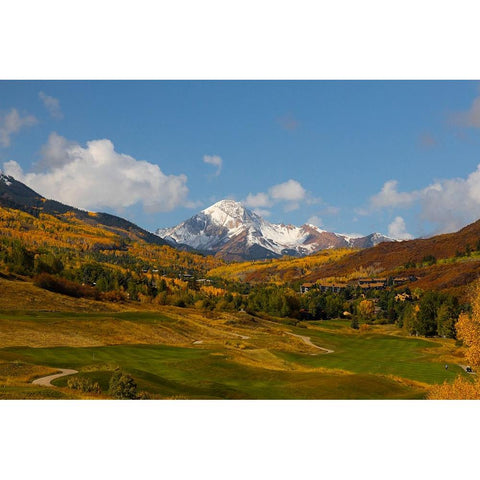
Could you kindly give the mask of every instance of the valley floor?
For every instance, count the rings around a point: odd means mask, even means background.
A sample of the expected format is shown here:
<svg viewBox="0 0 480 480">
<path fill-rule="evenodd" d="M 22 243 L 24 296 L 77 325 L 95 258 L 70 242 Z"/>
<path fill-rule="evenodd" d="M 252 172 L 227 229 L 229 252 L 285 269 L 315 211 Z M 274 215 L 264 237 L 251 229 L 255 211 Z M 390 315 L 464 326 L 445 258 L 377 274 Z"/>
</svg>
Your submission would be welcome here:
<svg viewBox="0 0 480 480">
<path fill-rule="evenodd" d="M 452 380 L 458 375 L 467 375 L 461 367 L 463 356 L 451 340 L 405 337 L 393 326 L 373 326 L 366 332 L 353 331 L 343 320 L 304 322 L 296 326 L 251 316 L 245 313 L 201 313 L 197 310 L 163 306 L 158 312 L 33 312 L 3 311 L 0 316 L 0 398 L 108 398 L 108 383 L 116 368 L 129 374 L 148 398 L 169 399 L 397 399 L 424 398 L 430 385 Z M 68 378 L 84 378 L 99 384 L 101 393 L 85 393 L 67 387 Z M 78 370 L 77 374 L 57 378 L 52 381 L 53 387 L 31 383 L 36 379 L 58 373 L 65 369 Z"/>
</svg>

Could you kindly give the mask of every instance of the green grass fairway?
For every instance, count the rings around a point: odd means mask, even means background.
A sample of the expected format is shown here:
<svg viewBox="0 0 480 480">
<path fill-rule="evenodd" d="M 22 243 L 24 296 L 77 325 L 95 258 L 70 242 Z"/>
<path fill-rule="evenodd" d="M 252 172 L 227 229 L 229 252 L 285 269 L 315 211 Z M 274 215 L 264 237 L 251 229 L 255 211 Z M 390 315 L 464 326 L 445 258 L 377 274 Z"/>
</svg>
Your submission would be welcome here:
<svg viewBox="0 0 480 480">
<path fill-rule="evenodd" d="M 443 357 L 455 351 L 454 342 L 392 335 L 400 332 L 392 326 L 379 326 L 364 334 L 348 328 L 348 321 L 305 322 L 299 327 L 264 320 L 246 321 L 243 317 L 205 318 L 194 311 L 170 308 L 164 312 L 88 313 L 72 314 L 41 312 L 36 314 L 0 312 L 0 327 L 4 333 L 0 351 L 0 362 L 22 362 L 42 371 L 47 367 L 77 369 L 80 375 L 100 384 L 103 393 L 107 393 L 109 381 L 115 368 L 120 368 L 134 377 L 140 391 L 145 391 L 155 398 L 306 399 L 373 399 L 424 398 L 427 385 L 453 380 L 458 374 L 467 375 L 452 361 L 445 371 Z M 4 385 L 0 381 L 0 398 L 78 398 L 78 391 L 43 388 L 29 384 L 29 380 L 6 375 Z M 288 333 L 309 337 L 318 346 L 335 350 L 327 355 Z M 68 376 L 55 380 L 54 385 L 67 387 Z"/>
<path fill-rule="evenodd" d="M 341 375 L 306 372 L 280 372 L 245 366 L 229 360 L 227 356 L 212 355 L 213 352 L 206 350 L 159 346 L 115 346 L 91 348 L 30 348 L 6 349 L 10 355 L 14 354 L 29 361 L 54 367 L 59 367 L 67 365 L 71 368 L 89 370 L 96 364 L 100 370 L 81 374 L 99 383 L 105 390 L 112 372 L 102 369 L 103 365 L 118 365 L 133 376 L 138 384 L 138 388 L 163 397 L 208 398 L 286 399 L 291 398 L 420 398 L 423 393 L 419 390 L 412 389 L 386 378 L 368 374 L 354 375 Z M 67 379 L 63 378 L 56 381 L 59 386 L 66 385 Z"/>
<path fill-rule="evenodd" d="M 327 331 L 313 329 L 291 328 L 295 333 L 311 337 L 312 342 L 320 346 L 334 350 L 334 353 L 316 356 L 286 352 L 275 352 L 286 360 L 314 367 L 338 368 L 352 372 L 398 376 L 412 380 L 430 384 L 441 383 L 446 380 L 453 380 L 457 375 L 465 373 L 458 365 L 450 364 L 447 371 L 444 363 L 435 358 L 435 350 L 440 344 L 428 340 L 412 337 L 400 337 L 375 333 L 367 334 L 334 333 Z"/>
</svg>

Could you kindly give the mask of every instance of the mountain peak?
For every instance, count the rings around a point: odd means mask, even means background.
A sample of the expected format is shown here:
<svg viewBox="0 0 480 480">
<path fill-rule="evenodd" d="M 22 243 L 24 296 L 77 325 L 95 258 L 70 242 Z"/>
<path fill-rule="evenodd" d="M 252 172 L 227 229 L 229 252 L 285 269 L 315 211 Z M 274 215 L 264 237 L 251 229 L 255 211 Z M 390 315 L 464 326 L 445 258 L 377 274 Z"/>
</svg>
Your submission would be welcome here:
<svg viewBox="0 0 480 480">
<path fill-rule="evenodd" d="M 318 226 L 311 223 L 306 223 L 305 226 L 314 230 L 320 233 L 325 232 L 327 231 L 325 230 L 324 230 L 319 227 Z"/>
<path fill-rule="evenodd" d="M 278 257 L 285 255 L 304 256 L 328 248 L 364 248 L 384 241 L 385 237 L 376 235 L 358 238 L 354 238 L 326 231 L 309 224 L 299 227 L 292 225 L 274 224 L 264 219 L 247 208 L 242 203 L 229 199 L 219 201 L 187 220 L 174 227 L 158 229 L 155 233 L 162 238 L 170 242 L 174 245 L 183 244 L 202 251 L 219 255 L 227 259 L 254 259 Z"/>
<path fill-rule="evenodd" d="M 242 203 L 236 201 L 232 199 L 223 199 L 219 201 L 218 201 L 209 207 L 207 208 L 228 208 L 243 207 Z"/>
<path fill-rule="evenodd" d="M 216 212 L 220 211 L 234 218 L 242 218 L 245 214 L 246 210 L 242 203 L 229 199 L 224 199 L 219 201 L 207 208 L 201 211 L 205 214 L 210 215 Z"/>
<path fill-rule="evenodd" d="M 257 225 L 262 219 L 249 210 L 245 208 L 242 203 L 228 199 L 224 199 L 201 211 L 201 215 L 208 217 L 209 221 L 213 224 L 231 229 L 236 229 L 241 226 L 245 226 L 254 224 Z"/>
</svg>

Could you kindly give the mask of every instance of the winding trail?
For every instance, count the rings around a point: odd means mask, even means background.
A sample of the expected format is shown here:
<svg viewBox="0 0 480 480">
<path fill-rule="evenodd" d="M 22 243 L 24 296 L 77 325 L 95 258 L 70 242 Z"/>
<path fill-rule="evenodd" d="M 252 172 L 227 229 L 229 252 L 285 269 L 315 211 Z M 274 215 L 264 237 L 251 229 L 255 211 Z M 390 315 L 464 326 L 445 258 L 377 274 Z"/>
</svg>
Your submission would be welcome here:
<svg viewBox="0 0 480 480">
<path fill-rule="evenodd" d="M 55 386 L 51 384 L 51 381 L 64 376 L 72 375 L 78 373 L 78 371 L 71 369 L 60 369 L 61 373 L 51 375 L 35 379 L 32 383 L 33 384 L 42 386 L 55 387 Z"/>
<path fill-rule="evenodd" d="M 244 340 L 250 339 L 250 337 L 245 335 L 239 334 L 233 332 L 229 332 L 229 333 L 238 337 L 242 339 L 246 339 Z"/>
<path fill-rule="evenodd" d="M 459 366 L 467 373 L 471 375 L 476 375 L 476 372 L 472 371 L 473 372 L 467 372 L 467 365 L 457 364 Z"/>
<path fill-rule="evenodd" d="M 284 332 L 286 333 L 301 339 L 304 343 L 308 345 L 318 349 L 321 350 L 327 354 L 332 353 L 334 353 L 334 350 L 333 350 L 318 346 L 311 341 L 311 337 L 295 334 L 291 332 Z"/>
</svg>

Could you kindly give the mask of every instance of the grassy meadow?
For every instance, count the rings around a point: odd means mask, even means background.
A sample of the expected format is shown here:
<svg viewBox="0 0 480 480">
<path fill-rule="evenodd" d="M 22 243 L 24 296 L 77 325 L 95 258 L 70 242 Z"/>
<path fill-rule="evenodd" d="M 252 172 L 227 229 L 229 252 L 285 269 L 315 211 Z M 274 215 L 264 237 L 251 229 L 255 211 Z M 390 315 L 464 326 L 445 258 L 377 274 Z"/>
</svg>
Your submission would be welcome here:
<svg viewBox="0 0 480 480">
<path fill-rule="evenodd" d="M 114 370 L 120 369 L 133 377 L 140 391 L 147 392 L 149 398 L 210 399 L 391 399 L 424 398 L 429 385 L 452 380 L 464 371 L 456 364 L 463 362 L 453 340 L 415 338 L 403 336 L 399 330 L 389 325 L 372 326 L 365 332 L 354 331 L 342 320 L 303 322 L 295 326 L 251 316 L 245 313 L 202 313 L 194 309 L 165 307 L 155 312 L 7 312 L 0 313 L 0 398 L 108 398 L 108 385 Z M 55 387 L 43 387 L 30 384 L 33 379 L 54 373 L 62 367 L 79 370 L 78 376 L 100 384 L 102 393 L 85 393 L 67 388 L 68 376 L 53 381 Z M 313 344 L 334 351 L 326 354 L 298 336 L 309 337 Z"/>
</svg>

